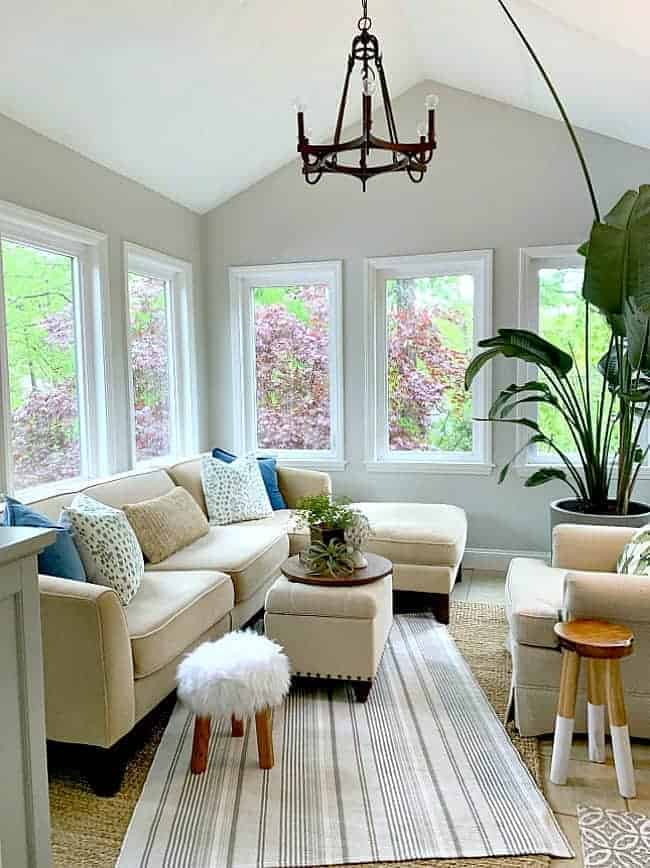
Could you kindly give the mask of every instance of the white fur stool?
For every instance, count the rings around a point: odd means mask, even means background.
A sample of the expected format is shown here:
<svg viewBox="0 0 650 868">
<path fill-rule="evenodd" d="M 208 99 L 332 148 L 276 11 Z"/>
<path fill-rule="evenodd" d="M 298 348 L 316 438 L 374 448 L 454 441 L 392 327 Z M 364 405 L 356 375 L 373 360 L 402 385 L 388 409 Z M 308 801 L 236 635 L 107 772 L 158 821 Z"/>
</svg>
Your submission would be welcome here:
<svg viewBox="0 0 650 868">
<path fill-rule="evenodd" d="M 251 631 L 230 633 L 215 642 L 204 643 L 191 652 L 180 664 L 177 671 L 177 696 L 196 714 L 191 765 L 193 774 L 205 772 L 212 716 L 231 716 L 232 737 L 241 737 L 244 733 L 244 720 L 255 713 L 259 764 L 262 769 L 271 769 L 274 764 L 272 733 L 272 708 L 280 705 L 290 686 L 289 662 L 281 647 L 265 637 Z"/>
</svg>

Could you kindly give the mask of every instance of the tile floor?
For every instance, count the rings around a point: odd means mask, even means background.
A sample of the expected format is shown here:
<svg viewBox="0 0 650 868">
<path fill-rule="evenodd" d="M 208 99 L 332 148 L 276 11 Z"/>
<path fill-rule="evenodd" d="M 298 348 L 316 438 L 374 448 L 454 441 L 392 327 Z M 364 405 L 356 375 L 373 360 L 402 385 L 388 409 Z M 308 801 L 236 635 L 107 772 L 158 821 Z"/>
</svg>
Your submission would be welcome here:
<svg viewBox="0 0 650 868">
<path fill-rule="evenodd" d="M 546 796 L 577 856 L 572 860 L 552 860 L 550 868 L 582 868 L 581 848 L 577 822 L 576 804 L 583 803 L 620 810 L 628 810 L 650 815 L 650 741 L 633 741 L 633 751 L 637 789 L 637 799 L 625 800 L 618 794 L 610 744 L 607 751 L 607 762 L 603 765 L 594 764 L 587 761 L 586 738 L 577 735 L 574 741 L 568 784 L 562 788 L 548 782 L 552 749 L 552 736 L 541 739 L 541 749 L 546 773 L 545 790 Z M 455 586 L 452 596 L 455 600 L 474 602 L 504 603 L 504 578 L 502 574 L 465 569 L 462 583 Z"/>
</svg>

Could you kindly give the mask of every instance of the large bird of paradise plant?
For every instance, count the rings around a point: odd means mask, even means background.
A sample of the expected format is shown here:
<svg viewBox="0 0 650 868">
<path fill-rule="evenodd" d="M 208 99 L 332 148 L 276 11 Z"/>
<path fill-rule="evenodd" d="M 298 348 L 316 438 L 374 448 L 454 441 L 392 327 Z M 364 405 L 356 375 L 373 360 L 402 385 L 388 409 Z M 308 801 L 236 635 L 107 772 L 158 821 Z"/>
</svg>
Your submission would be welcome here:
<svg viewBox="0 0 650 868">
<path fill-rule="evenodd" d="M 531 488 L 559 479 L 570 487 L 584 512 L 603 513 L 610 511 L 609 493 L 616 474 L 615 512 L 624 516 L 630 509 L 632 493 L 649 449 L 643 445 L 643 430 L 650 411 L 650 184 L 625 193 L 603 220 L 585 157 L 562 101 L 534 49 L 503 0 L 497 0 L 545 80 L 573 143 L 595 213 L 590 238 L 578 251 L 586 257 L 583 293 L 586 307 L 585 326 L 585 363 L 582 372 L 572 355 L 530 331 L 522 329 L 500 329 L 497 336 L 478 342 L 482 351 L 473 358 L 466 371 L 465 384 L 468 389 L 481 369 L 496 357 L 512 358 L 538 367 L 540 378 L 520 384 L 514 383 L 500 392 L 490 409 L 488 420 L 524 427 L 531 433 L 525 444 L 500 471 L 499 482 L 503 481 L 516 457 L 532 445 L 542 445 L 558 456 L 561 464 L 538 469 L 524 483 Z M 590 304 L 605 315 L 612 331 L 608 351 L 597 366 L 602 379 L 593 395 L 590 355 Z M 548 405 L 566 421 L 576 450 L 570 454 L 560 448 L 534 419 L 520 415 L 529 406 Z"/>
</svg>

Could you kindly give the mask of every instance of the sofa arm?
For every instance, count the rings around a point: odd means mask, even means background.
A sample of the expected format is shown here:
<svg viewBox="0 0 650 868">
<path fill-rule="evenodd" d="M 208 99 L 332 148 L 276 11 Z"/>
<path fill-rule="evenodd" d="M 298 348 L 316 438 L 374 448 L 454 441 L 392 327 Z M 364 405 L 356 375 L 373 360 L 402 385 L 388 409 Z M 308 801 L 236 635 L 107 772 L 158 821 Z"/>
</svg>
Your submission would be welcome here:
<svg viewBox="0 0 650 868">
<path fill-rule="evenodd" d="M 278 482 L 280 490 L 288 507 L 293 509 L 297 507 L 297 502 L 303 497 L 324 494 L 330 494 L 332 490 L 331 481 L 329 474 L 317 471 L 278 466 Z"/>
<path fill-rule="evenodd" d="M 39 576 L 44 665 L 47 737 L 54 740 L 110 747 L 133 727 L 135 720 L 134 680 L 131 645 L 124 612 L 114 591 L 99 585 L 45 576 Z"/>
<path fill-rule="evenodd" d="M 563 606 L 566 619 L 591 618 L 615 622 L 650 624 L 650 576 L 622 575 L 614 573 L 568 572 L 565 578 Z"/>
<path fill-rule="evenodd" d="M 559 568 L 583 571 L 615 572 L 618 558 L 624 546 L 632 537 L 636 529 L 610 526 L 560 524 L 553 529 L 553 540 L 552 565 Z"/>
</svg>

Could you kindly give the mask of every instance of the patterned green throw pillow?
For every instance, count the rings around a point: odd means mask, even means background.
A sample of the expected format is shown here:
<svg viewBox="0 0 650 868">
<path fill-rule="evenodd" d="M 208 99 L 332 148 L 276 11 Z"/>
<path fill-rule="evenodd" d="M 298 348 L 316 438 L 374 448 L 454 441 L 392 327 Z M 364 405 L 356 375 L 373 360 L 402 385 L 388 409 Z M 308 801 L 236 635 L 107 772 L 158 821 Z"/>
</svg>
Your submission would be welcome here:
<svg viewBox="0 0 650 868">
<path fill-rule="evenodd" d="M 650 525 L 645 525 L 634 533 L 633 537 L 625 546 L 617 562 L 617 571 L 619 574 L 642 575 L 650 575 Z"/>
</svg>

